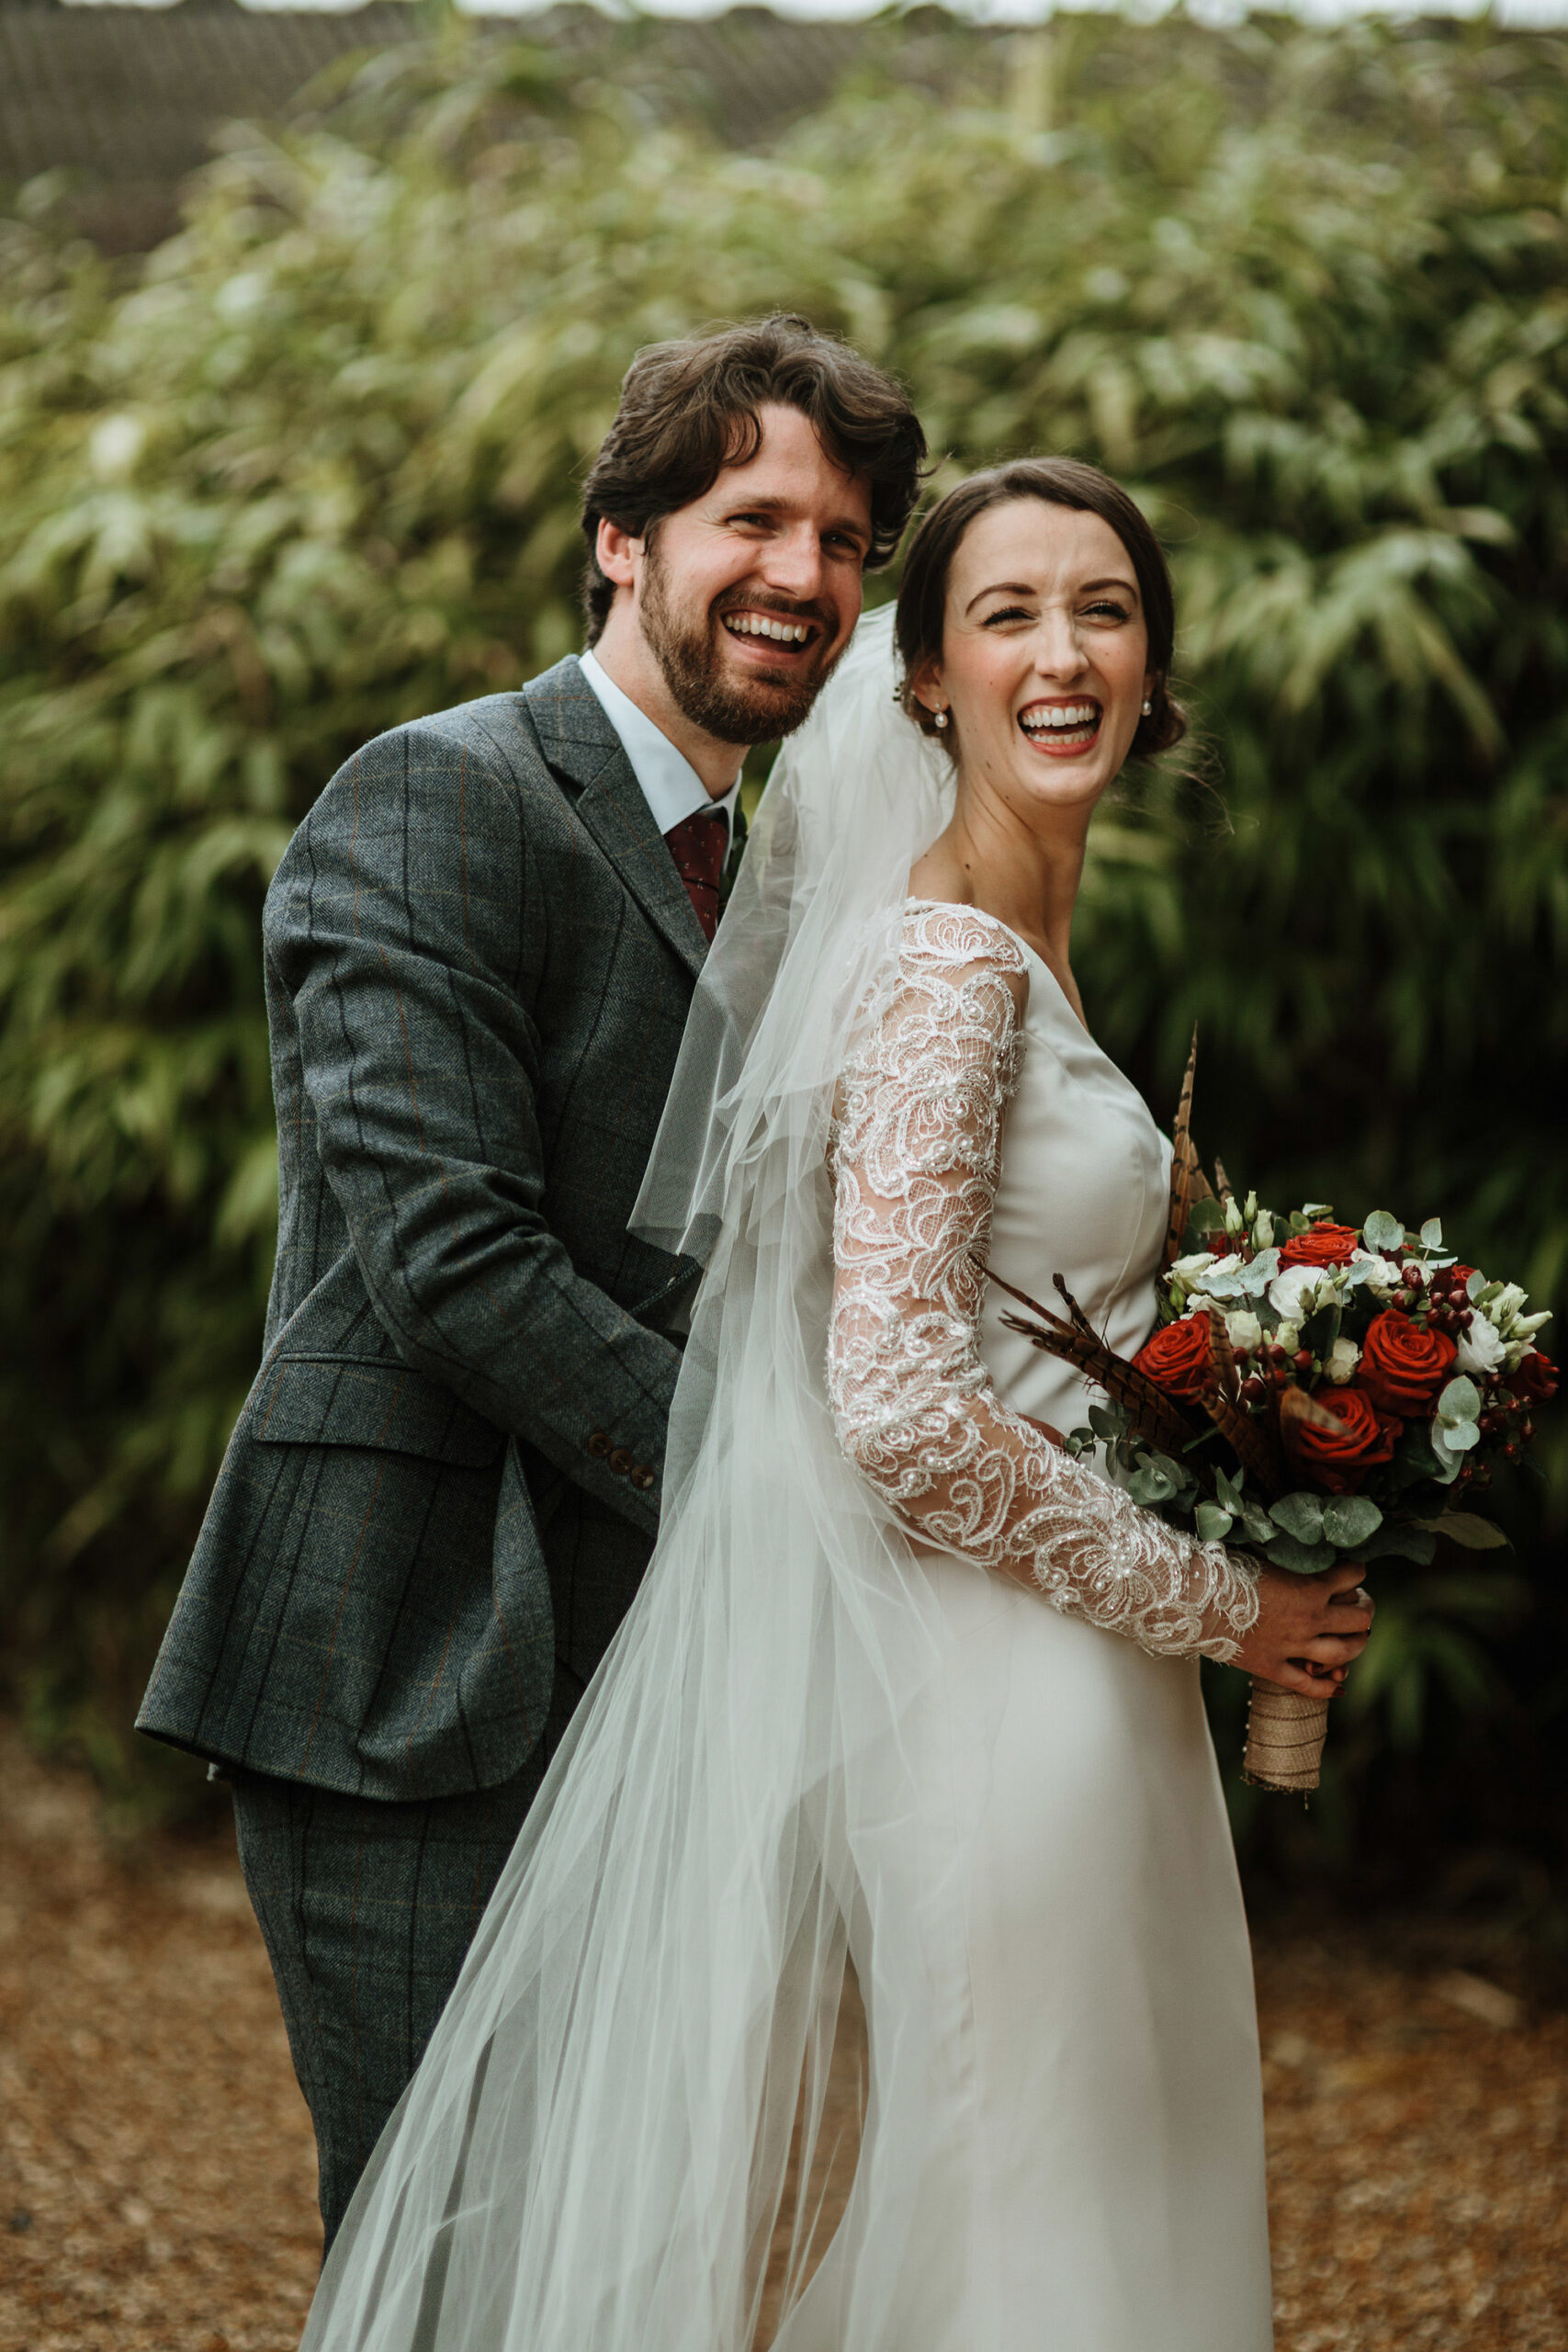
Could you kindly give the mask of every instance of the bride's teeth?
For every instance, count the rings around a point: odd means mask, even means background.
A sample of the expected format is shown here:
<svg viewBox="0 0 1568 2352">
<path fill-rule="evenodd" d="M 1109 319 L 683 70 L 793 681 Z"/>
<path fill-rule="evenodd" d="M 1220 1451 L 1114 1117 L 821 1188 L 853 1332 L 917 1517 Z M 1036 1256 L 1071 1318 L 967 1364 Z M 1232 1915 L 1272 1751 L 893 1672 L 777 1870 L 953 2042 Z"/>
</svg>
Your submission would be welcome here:
<svg viewBox="0 0 1568 2352">
<path fill-rule="evenodd" d="M 1025 731 L 1066 730 L 1092 726 L 1098 721 L 1099 710 L 1096 705 L 1089 703 L 1078 706 L 1056 707 L 1020 714 Z"/>
</svg>

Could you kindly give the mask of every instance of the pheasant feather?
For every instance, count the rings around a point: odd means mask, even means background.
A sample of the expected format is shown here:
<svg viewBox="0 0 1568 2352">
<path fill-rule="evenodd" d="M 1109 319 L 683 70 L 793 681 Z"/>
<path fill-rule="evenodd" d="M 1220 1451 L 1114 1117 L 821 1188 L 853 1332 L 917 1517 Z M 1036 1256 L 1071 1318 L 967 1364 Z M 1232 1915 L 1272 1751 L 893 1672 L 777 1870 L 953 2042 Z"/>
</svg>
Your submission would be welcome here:
<svg viewBox="0 0 1568 2352">
<path fill-rule="evenodd" d="M 1029 1339 L 1035 1347 L 1070 1363 L 1132 1417 L 1139 1436 L 1177 1455 L 1198 1432 L 1194 1425 L 1168 1396 L 1135 1366 L 1115 1353 L 1101 1340 L 1060 1277 L 1055 1282 L 1069 1312 L 1066 1320 L 991 1272 L 988 1278 L 1030 1312 L 1032 1321 L 1020 1316 L 1004 1315 L 1004 1324 Z"/>
</svg>

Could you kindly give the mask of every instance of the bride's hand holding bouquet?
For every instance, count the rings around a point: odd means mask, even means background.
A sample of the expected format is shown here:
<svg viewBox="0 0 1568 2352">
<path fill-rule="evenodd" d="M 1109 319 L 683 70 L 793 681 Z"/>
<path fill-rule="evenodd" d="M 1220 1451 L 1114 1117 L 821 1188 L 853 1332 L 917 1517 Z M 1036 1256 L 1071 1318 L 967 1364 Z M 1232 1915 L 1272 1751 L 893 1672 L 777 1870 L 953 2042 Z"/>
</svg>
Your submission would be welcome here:
<svg viewBox="0 0 1568 2352">
<path fill-rule="evenodd" d="M 1031 1316 L 1006 1318 L 1044 1350 L 1071 1361 L 1106 1397 L 1064 1442 L 1076 1453 L 1103 1445 L 1109 1472 L 1135 1499 L 1208 1541 L 1225 1541 L 1258 1553 L 1263 1607 L 1235 1661 L 1252 1675 L 1246 1777 L 1280 1790 L 1315 1788 L 1330 1701 L 1371 1622 L 1371 1603 L 1360 1582 L 1364 1564 L 1389 1555 L 1428 1564 L 1440 1535 L 1475 1551 L 1505 1546 L 1502 1531 L 1467 1505 L 1489 1485 L 1495 1464 L 1517 1460 L 1534 1434 L 1532 1409 L 1556 1391 L 1556 1370 L 1535 1343 L 1548 1315 L 1528 1313 L 1526 1294 L 1447 1255 L 1438 1219 L 1413 1230 L 1381 1210 L 1357 1227 L 1337 1223 L 1327 1204 L 1311 1204 L 1283 1216 L 1235 1195 L 1218 1162 L 1210 1185 L 1188 1135 L 1194 1065 L 1190 1063 L 1176 1125 L 1170 1209 L 1156 1330 L 1129 1363 L 1104 1347 L 1059 1280 L 1066 1317 L 1021 1298 Z"/>
</svg>

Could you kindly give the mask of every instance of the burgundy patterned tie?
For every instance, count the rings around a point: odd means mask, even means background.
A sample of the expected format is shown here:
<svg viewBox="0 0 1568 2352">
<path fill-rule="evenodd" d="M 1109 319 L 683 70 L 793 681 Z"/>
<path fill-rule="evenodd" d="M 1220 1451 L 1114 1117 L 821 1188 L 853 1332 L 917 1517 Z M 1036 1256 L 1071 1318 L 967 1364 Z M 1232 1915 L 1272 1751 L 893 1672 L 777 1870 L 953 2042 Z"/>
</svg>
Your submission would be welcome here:
<svg viewBox="0 0 1568 2352">
<path fill-rule="evenodd" d="M 707 941 L 714 941 L 717 926 L 720 885 L 728 842 L 728 827 L 723 811 L 699 810 L 663 835 Z"/>
</svg>

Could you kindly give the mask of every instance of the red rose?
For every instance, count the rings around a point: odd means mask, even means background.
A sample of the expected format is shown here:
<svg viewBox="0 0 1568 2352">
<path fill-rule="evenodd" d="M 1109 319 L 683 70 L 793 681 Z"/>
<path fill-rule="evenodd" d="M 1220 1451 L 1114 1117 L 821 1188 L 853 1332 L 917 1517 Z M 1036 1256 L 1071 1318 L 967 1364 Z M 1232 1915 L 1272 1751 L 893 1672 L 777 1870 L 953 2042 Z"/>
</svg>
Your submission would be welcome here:
<svg viewBox="0 0 1568 2352">
<path fill-rule="evenodd" d="M 1190 1401 L 1199 1400 L 1211 1377 L 1210 1328 L 1206 1313 L 1201 1312 L 1173 1321 L 1155 1332 L 1134 1359 L 1134 1365 L 1168 1394 Z"/>
<path fill-rule="evenodd" d="M 1547 1400 L 1555 1395 L 1558 1383 L 1557 1367 L 1540 1351 L 1537 1350 L 1524 1357 L 1518 1366 L 1506 1375 L 1506 1385 L 1515 1396 L 1530 1402 Z"/>
<path fill-rule="evenodd" d="M 1305 1233 L 1292 1237 L 1282 1245 L 1280 1257 L 1280 1270 L 1294 1265 L 1326 1267 L 1348 1263 L 1360 1243 L 1360 1236 L 1357 1229 L 1328 1223 L 1319 1223 L 1310 1227 Z"/>
<path fill-rule="evenodd" d="M 1405 1314 L 1385 1310 L 1374 1318 L 1366 1333 L 1358 1380 L 1382 1411 L 1405 1416 L 1423 1412 L 1449 1375 L 1456 1355 L 1456 1343 L 1442 1332 L 1422 1329 Z"/>
<path fill-rule="evenodd" d="M 1355 1492 L 1371 1466 L 1390 1461 L 1402 1427 L 1399 1419 L 1381 1414 L 1371 1396 L 1356 1383 L 1343 1387 L 1322 1386 L 1309 1401 L 1338 1425 L 1333 1431 L 1301 1415 L 1281 1413 L 1281 1435 L 1288 1453 L 1316 1487 L 1333 1493 Z"/>
</svg>

